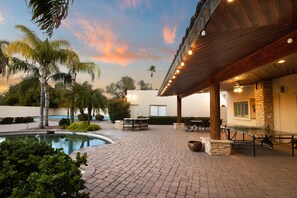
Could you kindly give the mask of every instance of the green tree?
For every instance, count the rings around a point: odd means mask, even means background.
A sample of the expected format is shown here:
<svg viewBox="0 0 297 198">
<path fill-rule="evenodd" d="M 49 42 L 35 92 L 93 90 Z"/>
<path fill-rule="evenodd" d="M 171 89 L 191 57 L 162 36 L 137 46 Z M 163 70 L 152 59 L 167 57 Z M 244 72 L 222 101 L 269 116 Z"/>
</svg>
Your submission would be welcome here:
<svg viewBox="0 0 297 198">
<path fill-rule="evenodd" d="M 123 76 L 117 83 L 112 83 L 106 87 L 106 92 L 110 94 L 115 98 L 124 98 L 127 94 L 127 90 L 133 90 L 137 87 L 135 87 L 135 82 L 131 77 L 127 76 Z"/>
<path fill-rule="evenodd" d="M 140 85 L 140 90 L 152 90 L 152 87 L 150 83 L 146 83 L 142 80 L 141 79 L 138 83 L 139 87 Z"/>
<path fill-rule="evenodd" d="M 115 123 L 115 120 L 123 120 L 124 118 L 128 118 L 130 117 L 130 113 L 129 109 L 131 104 L 124 99 L 123 98 L 117 99 L 113 98 L 115 99 L 110 99 L 108 102 L 108 111 L 110 118 L 111 122 Z"/>
<path fill-rule="evenodd" d="M 7 92 L 4 93 L 1 101 L 1 105 L 8 105 L 12 106 L 16 105 L 27 106 L 39 106 L 39 98 L 40 94 L 39 82 L 38 78 L 25 78 L 25 79 L 15 85 L 10 86 Z"/>
<path fill-rule="evenodd" d="M 62 20 L 66 18 L 68 14 L 68 10 L 70 3 L 73 3 L 73 0 L 25 0 L 28 4 L 28 6 L 32 13 L 32 21 L 34 21 L 37 23 L 41 30 L 46 30 L 46 32 L 50 37 L 53 33 L 54 28 L 58 28 L 60 25 Z"/>
<path fill-rule="evenodd" d="M 148 70 L 150 72 L 151 76 L 151 79 L 153 77 L 153 73 L 156 72 L 156 67 L 153 65 L 151 65 Z"/>
<path fill-rule="evenodd" d="M 15 53 L 21 54 L 26 60 L 30 60 L 34 63 L 37 63 L 40 83 L 40 119 L 39 128 L 44 128 L 44 104 L 45 88 L 47 88 L 47 79 L 48 71 L 51 71 L 51 67 L 56 67 L 56 63 L 60 62 L 61 63 L 65 62 L 67 57 L 67 51 L 61 47 L 68 47 L 69 43 L 64 40 L 50 41 L 47 39 L 43 41 L 37 37 L 37 35 L 32 31 L 24 26 L 18 25 L 15 27 L 20 31 L 25 34 L 23 40 L 19 41 L 15 41 L 10 44 L 7 48 L 7 52 L 10 56 Z"/>
</svg>

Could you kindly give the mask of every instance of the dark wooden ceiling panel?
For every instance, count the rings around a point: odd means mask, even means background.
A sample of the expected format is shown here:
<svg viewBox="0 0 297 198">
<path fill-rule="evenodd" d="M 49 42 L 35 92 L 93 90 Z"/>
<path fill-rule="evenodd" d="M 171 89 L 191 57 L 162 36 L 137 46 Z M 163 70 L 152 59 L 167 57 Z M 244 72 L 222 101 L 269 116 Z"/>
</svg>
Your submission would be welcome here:
<svg viewBox="0 0 297 198">
<path fill-rule="evenodd" d="M 214 74 L 225 69 L 229 66 L 264 48 L 274 42 L 284 37 L 297 29 L 297 0 L 237 0 L 229 4 L 223 0 L 208 22 L 205 28 L 207 33 L 205 37 L 198 36 L 192 46 L 193 55 L 184 57 L 183 59 L 186 65 L 181 71 L 170 87 L 165 91 L 164 95 L 181 94 L 186 92 L 189 93 L 196 87 L 204 89 L 203 85 L 207 86 L 206 80 L 208 83 Z M 258 80 L 264 79 L 297 73 L 295 68 L 297 59 L 290 64 L 286 63 L 287 70 L 279 65 L 271 65 L 269 67 L 243 75 L 245 79 L 242 83 L 252 83 Z M 222 87 L 233 87 L 234 80 L 229 83 L 223 82 Z M 275 60 L 275 57 L 267 57 L 267 63 L 268 59 Z M 247 76 L 251 79 L 246 79 Z M 297 40 L 295 37 L 295 43 Z"/>
</svg>

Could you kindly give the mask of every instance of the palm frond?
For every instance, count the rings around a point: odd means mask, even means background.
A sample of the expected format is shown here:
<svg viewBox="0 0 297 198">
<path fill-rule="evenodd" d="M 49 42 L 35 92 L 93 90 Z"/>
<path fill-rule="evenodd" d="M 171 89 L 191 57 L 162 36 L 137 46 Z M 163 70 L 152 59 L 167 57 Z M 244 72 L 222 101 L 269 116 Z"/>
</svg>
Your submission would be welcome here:
<svg viewBox="0 0 297 198">
<path fill-rule="evenodd" d="M 54 28 L 58 28 L 60 25 L 62 20 L 66 18 L 68 14 L 68 10 L 70 2 L 71 3 L 73 3 L 73 0 L 25 0 L 28 4 L 28 8 L 31 10 L 32 14 L 32 20 L 36 22 L 41 29 L 42 30 L 46 30 L 46 33 L 50 36 L 52 35 L 53 31 Z"/>
<path fill-rule="evenodd" d="M 29 59 L 34 59 L 34 58 L 36 55 L 34 50 L 27 44 L 23 42 L 19 41 L 15 41 L 9 44 L 5 52 L 10 56 L 15 53 L 17 53 L 21 54 L 24 58 Z"/>
<path fill-rule="evenodd" d="M 37 47 L 42 42 L 34 32 L 35 31 L 33 31 L 26 27 L 22 25 L 16 25 L 16 29 L 20 30 L 21 31 L 25 34 L 25 40 L 27 44 L 32 45 L 32 47 Z"/>
<path fill-rule="evenodd" d="M 55 81 L 63 81 L 64 84 L 69 83 L 71 83 L 71 77 L 68 73 L 60 72 L 58 73 L 56 73 L 48 77 L 48 79 L 51 79 Z"/>
<path fill-rule="evenodd" d="M 7 78 L 8 80 L 10 76 L 15 74 L 21 71 L 25 73 L 28 73 L 35 77 L 39 77 L 39 72 L 38 68 L 34 65 L 27 62 L 14 57 L 13 57 L 10 62 L 8 66 L 7 67 Z"/>
</svg>

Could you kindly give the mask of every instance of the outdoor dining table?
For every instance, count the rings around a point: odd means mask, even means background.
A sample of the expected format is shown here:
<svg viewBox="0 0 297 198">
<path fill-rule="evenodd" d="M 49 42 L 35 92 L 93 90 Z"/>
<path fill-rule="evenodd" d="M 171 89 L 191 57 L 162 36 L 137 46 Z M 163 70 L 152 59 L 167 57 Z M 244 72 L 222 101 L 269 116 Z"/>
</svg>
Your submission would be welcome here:
<svg viewBox="0 0 297 198">
<path fill-rule="evenodd" d="M 190 121 L 193 125 L 194 129 L 200 130 L 198 129 L 201 127 L 203 120 L 190 120 Z"/>
<path fill-rule="evenodd" d="M 286 132 L 275 130 L 269 128 L 259 127 L 239 126 L 226 126 L 225 130 L 227 131 L 227 139 L 236 142 L 236 137 L 237 133 L 242 133 L 243 135 L 243 141 L 245 141 L 244 139 L 244 135 L 248 135 L 252 137 L 253 156 L 256 156 L 256 141 L 260 139 L 261 145 L 266 144 L 273 148 L 273 144 L 272 140 L 275 139 L 279 139 L 277 140 L 283 139 L 287 139 L 291 140 L 292 157 L 293 155 L 294 157 L 294 144 L 295 136 L 297 136 L 297 133 Z M 230 132 L 231 130 L 235 132 L 235 134 L 231 138 Z"/>
</svg>

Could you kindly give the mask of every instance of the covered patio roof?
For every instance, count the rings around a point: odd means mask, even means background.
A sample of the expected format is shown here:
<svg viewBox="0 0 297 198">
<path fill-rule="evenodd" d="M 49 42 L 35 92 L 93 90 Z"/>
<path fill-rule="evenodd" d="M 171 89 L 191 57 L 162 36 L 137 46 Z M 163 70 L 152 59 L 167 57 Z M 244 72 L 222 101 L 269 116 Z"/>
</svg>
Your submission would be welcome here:
<svg viewBox="0 0 297 198">
<path fill-rule="evenodd" d="M 207 90 L 211 84 L 220 83 L 220 90 L 231 90 L 239 79 L 242 85 L 248 85 L 260 81 L 273 79 L 292 74 L 297 73 L 297 0 L 284 0 L 280 1 L 266 0 L 202 0 L 198 3 L 195 15 L 192 18 L 190 24 L 161 86 L 158 93 L 161 96 L 177 95 L 181 98 L 200 91 Z M 277 62 L 282 58 L 287 62 L 281 63 Z M 191 49 L 192 55 L 187 54 Z"/>
</svg>

